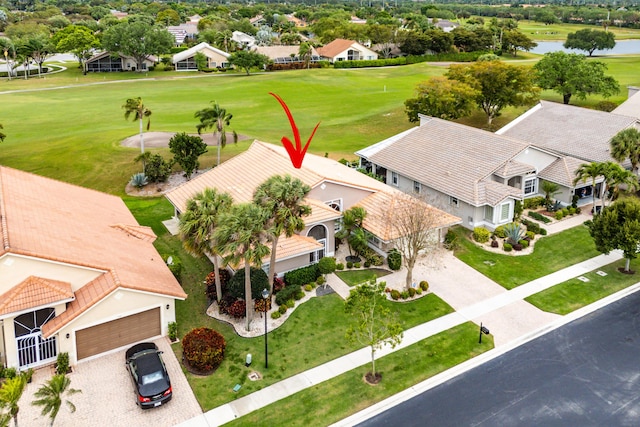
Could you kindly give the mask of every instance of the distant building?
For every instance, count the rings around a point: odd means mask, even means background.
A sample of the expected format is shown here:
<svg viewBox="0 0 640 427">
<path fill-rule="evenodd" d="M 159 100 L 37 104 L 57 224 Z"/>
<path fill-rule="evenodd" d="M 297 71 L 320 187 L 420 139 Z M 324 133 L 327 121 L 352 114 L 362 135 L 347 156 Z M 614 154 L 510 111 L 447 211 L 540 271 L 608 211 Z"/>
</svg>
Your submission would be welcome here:
<svg viewBox="0 0 640 427">
<path fill-rule="evenodd" d="M 317 49 L 320 56 L 332 62 L 348 60 L 374 60 L 378 59 L 378 54 L 372 50 L 357 42 L 357 41 L 342 39 L 337 39 L 324 46 Z"/>
</svg>

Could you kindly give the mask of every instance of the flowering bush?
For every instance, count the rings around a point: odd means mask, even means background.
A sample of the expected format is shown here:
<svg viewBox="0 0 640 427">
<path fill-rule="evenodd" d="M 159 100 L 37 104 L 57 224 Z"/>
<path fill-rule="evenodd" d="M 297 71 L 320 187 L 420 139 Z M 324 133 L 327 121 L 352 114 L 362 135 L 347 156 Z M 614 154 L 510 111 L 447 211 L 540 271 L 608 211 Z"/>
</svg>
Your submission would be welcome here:
<svg viewBox="0 0 640 427">
<path fill-rule="evenodd" d="M 244 300 L 237 300 L 234 302 L 228 307 L 227 312 L 230 316 L 237 318 L 244 318 L 246 314 L 246 304 Z"/>
<path fill-rule="evenodd" d="M 217 295 L 215 283 L 215 275 L 213 271 L 205 277 L 206 294 L 209 300 L 213 300 L 217 299 Z M 219 273 L 221 282 L 221 288 L 224 295 L 226 290 L 227 284 L 231 276 L 229 272 L 225 269 L 218 269 Z"/>
<path fill-rule="evenodd" d="M 196 328 L 185 335 L 182 341 L 183 356 L 190 367 L 201 372 L 210 372 L 216 369 L 223 361 L 226 344 L 223 336 L 214 330 L 209 328 Z"/>
</svg>

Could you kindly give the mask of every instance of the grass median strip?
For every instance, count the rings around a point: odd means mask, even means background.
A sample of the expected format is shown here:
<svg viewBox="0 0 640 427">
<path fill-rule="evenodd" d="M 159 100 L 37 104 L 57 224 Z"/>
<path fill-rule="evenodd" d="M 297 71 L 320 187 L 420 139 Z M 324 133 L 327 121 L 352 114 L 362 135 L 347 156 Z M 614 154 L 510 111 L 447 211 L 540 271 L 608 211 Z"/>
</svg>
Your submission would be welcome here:
<svg viewBox="0 0 640 427">
<path fill-rule="evenodd" d="M 549 312 L 564 315 L 583 307 L 634 284 L 640 281 L 640 275 L 620 273 L 617 268 L 624 267 L 626 260 L 620 260 L 583 275 L 588 281 L 574 278 L 532 295 L 525 300 L 540 309 Z M 640 261 L 634 259 L 631 264 L 631 269 L 636 270 L 640 265 Z M 605 276 L 597 272 L 605 272 Z"/>
<path fill-rule="evenodd" d="M 390 271 L 382 269 L 371 268 L 373 269 L 354 270 L 338 271 L 334 272 L 341 280 L 351 287 L 361 284 L 367 281 L 388 275 Z"/>
<path fill-rule="evenodd" d="M 507 289 L 512 289 L 523 284 L 596 256 L 600 254 L 596 249 L 587 227 L 582 224 L 559 233 L 545 237 L 537 236 L 533 254 L 517 256 L 494 253 L 477 246 L 471 239 L 469 230 L 459 227 L 453 229 L 458 236 L 459 245 L 455 252 L 455 256 L 473 268 L 496 282 Z"/>
<path fill-rule="evenodd" d="M 233 426 L 278 425 L 285 423 L 289 426 L 325 426 L 340 420 L 450 368 L 493 348 L 493 336 L 487 336 L 480 345 L 478 341 L 478 326 L 470 321 L 428 338 L 377 360 L 376 367 L 383 375 L 381 383 L 375 386 L 367 385 L 362 378 L 370 369 L 369 363 L 332 379 L 309 388 L 227 424 Z"/>
</svg>

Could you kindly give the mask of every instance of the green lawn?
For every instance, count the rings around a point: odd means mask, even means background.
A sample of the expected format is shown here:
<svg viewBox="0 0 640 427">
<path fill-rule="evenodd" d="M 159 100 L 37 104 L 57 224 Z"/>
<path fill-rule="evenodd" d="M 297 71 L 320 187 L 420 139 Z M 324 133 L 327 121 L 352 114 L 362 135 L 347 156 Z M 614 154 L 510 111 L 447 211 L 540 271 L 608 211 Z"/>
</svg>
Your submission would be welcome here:
<svg viewBox="0 0 640 427">
<path fill-rule="evenodd" d="M 591 29 L 602 30 L 602 28 L 591 25 L 573 24 L 558 23 L 558 24 L 545 25 L 544 23 L 526 20 L 522 20 L 518 22 L 518 29 L 532 39 L 538 41 L 565 41 L 568 34 L 584 29 Z M 615 34 L 616 40 L 632 39 L 636 39 L 640 38 L 640 30 L 611 26 L 608 30 Z"/>
<path fill-rule="evenodd" d="M 2 144 L 1 164 L 123 196 L 125 186 L 132 174 L 140 170 L 133 160 L 139 149 L 120 147 L 120 141 L 138 133 L 137 123 L 125 121 L 122 106 L 127 98 L 140 96 L 151 111 L 151 131 L 195 132 L 194 112 L 216 100 L 234 116 L 230 127 L 250 139 L 224 148 L 223 157 L 228 158 L 244 150 L 254 138 L 277 144 L 282 136 L 291 134 L 288 122 L 278 103 L 268 93 L 279 93 L 290 106 L 303 136 L 307 136 L 317 121 L 321 123 L 309 151 L 330 157 L 353 159 L 355 151 L 414 126 L 406 119 L 403 102 L 413 96 L 416 84 L 434 75 L 442 75 L 448 68 L 424 63 L 398 67 L 347 70 L 317 69 L 269 73 L 251 76 L 214 74 L 204 76 L 153 72 L 147 80 L 134 73 L 92 74 L 84 76 L 75 69 L 41 79 L 0 81 L 0 100 L 3 106 L 0 122 L 7 137 Z M 623 87 L 640 84 L 640 76 L 637 72 L 640 56 L 602 59 Z M 500 127 L 525 111 L 525 107 L 506 109 L 491 129 Z M 487 119 L 480 113 L 459 121 L 466 124 L 483 127 Z M 201 158 L 201 167 L 211 167 L 215 160 L 214 149 Z M 149 150 L 171 157 L 167 148 Z M 543 93 L 544 98 L 559 100 L 559 95 Z M 625 90 L 613 100 L 619 102 L 626 98 Z M 590 97 L 585 105 L 596 103 L 599 97 Z M 36 91 L 54 85 L 66 88 Z M 29 90 L 12 94 L 2 92 L 23 89 Z M 108 82 L 116 77 L 125 81 Z M 527 61 L 525 67 L 534 63 Z M 583 105 L 579 100 L 571 101 Z"/>
<path fill-rule="evenodd" d="M 511 289 L 538 278 L 598 255 L 600 254 L 596 249 L 587 227 L 581 225 L 547 237 L 536 236 L 535 248 L 532 254 L 517 256 L 503 255 L 487 251 L 479 247 L 470 240 L 470 231 L 457 226 L 454 231 L 458 236 L 459 248 L 455 250 L 455 256 L 461 260 L 507 289 Z"/>
<path fill-rule="evenodd" d="M 367 385 L 362 378 L 370 369 L 370 363 L 322 383 L 297 393 L 227 424 L 233 426 L 279 425 L 296 426 L 326 426 L 357 412 L 418 383 L 493 348 L 493 340 L 491 336 L 486 337 L 480 345 L 478 341 L 478 327 L 470 321 L 376 360 L 376 369 L 383 374 L 382 382 L 375 386 Z"/>
<path fill-rule="evenodd" d="M 370 280 L 385 276 L 391 273 L 390 271 L 382 269 L 372 268 L 371 269 L 353 270 L 336 271 L 335 274 L 344 282 L 351 287 L 358 285 Z"/>
<path fill-rule="evenodd" d="M 528 302 L 545 311 L 564 315 L 592 303 L 640 281 L 640 274 L 624 274 L 618 271 L 619 267 L 624 267 L 626 260 L 621 260 L 584 275 L 590 281 L 584 282 L 575 278 L 559 284 L 526 298 Z M 631 270 L 637 270 L 640 265 L 640 261 L 632 259 Z M 596 271 L 606 272 L 606 276 L 599 275 Z"/>
<path fill-rule="evenodd" d="M 197 304 L 189 304 L 194 325 L 211 327 L 224 335 L 227 344 L 224 362 L 216 372 L 206 377 L 195 376 L 187 373 L 188 380 L 202 408 L 208 410 L 296 374 L 354 351 L 362 347 L 346 340 L 345 336 L 350 320 L 344 311 L 344 301 L 336 294 L 313 298 L 296 309 L 282 326 L 268 334 L 269 356 L 269 371 L 264 371 L 264 338 L 261 336 L 253 338 L 242 338 L 227 324 L 206 316 L 200 302 L 200 294 L 204 294 L 204 288 L 200 285 L 200 291 L 192 290 L 188 300 L 195 296 Z M 402 304 L 386 301 L 387 306 L 396 312 L 405 330 L 454 311 L 451 307 L 432 293 L 409 303 Z M 260 371 L 265 376 L 261 382 L 248 381 L 247 375 L 253 369 Z M 252 353 L 253 364 L 250 369 L 244 366 L 246 353 Z M 180 334 L 184 331 L 183 312 L 178 311 Z M 181 357 L 180 344 L 174 344 L 173 348 L 180 360 Z M 242 388 L 237 394 L 231 390 L 235 384 L 241 384 Z M 254 321 L 261 322 L 259 317 Z"/>
</svg>

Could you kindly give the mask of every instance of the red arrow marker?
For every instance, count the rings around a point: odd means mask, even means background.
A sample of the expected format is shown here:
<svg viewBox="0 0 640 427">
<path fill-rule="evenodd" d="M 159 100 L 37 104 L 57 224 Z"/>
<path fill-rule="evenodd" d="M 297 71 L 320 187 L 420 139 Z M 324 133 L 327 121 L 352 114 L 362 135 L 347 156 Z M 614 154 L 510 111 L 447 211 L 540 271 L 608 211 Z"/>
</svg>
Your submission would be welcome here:
<svg viewBox="0 0 640 427">
<path fill-rule="evenodd" d="M 269 94 L 273 96 L 282 106 L 287 116 L 291 126 L 296 145 L 294 146 L 290 139 L 285 136 L 282 137 L 281 141 L 286 150 L 289 155 L 294 167 L 300 169 L 305 155 L 312 139 L 320 123 L 320 122 L 316 125 L 311 135 L 303 148 L 300 137 L 300 133 L 297 127 L 294 119 L 288 107 L 281 97 L 276 94 L 270 92 Z"/>
</svg>

